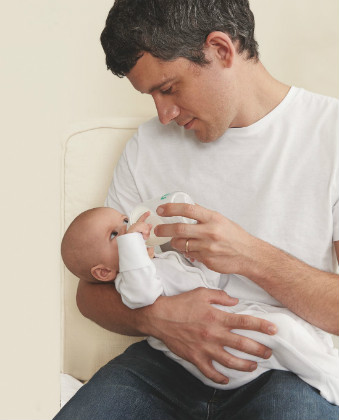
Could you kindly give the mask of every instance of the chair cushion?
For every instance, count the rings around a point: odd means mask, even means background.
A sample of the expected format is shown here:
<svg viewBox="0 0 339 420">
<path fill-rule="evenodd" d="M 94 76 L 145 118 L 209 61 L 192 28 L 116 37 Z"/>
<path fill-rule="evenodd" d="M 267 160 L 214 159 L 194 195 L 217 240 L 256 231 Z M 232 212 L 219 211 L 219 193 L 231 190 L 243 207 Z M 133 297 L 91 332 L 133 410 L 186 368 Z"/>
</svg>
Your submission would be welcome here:
<svg viewBox="0 0 339 420">
<path fill-rule="evenodd" d="M 127 141 L 134 133 L 142 120 L 138 119 L 117 119 L 113 120 L 81 124 L 72 127 L 66 137 L 62 159 L 62 198 L 61 202 L 62 220 L 62 235 L 76 215 L 87 209 L 103 205 L 113 173 L 114 168 Z M 70 375 L 80 380 L 88 380 L 100 367 L 125 350 L 125 348 L 141 338 L 129 337 L 115 334 L 105 330 L 81 315 L 76 305 L 76 294 L 78 279 L 69 272 L 62 263 L 63 325 L 63 341 L 62 372 Z"/>
</svg>

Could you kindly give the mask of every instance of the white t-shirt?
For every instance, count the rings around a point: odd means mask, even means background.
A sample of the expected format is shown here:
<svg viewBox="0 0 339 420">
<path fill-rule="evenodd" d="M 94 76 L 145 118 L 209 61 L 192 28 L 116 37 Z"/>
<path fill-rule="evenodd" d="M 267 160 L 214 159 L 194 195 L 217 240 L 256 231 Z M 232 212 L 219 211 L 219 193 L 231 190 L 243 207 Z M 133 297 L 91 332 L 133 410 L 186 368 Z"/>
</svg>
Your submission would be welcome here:
<svg viewBox="0 0 339 420">
<path fill-rule="evenodd" d="M 164 127 L 156 118 L 140 126 L 138 132 L 128 143 L 117 165 L 105 204 L 128 214 L 136 204 L 169 192 L 181 190 L 189 194 L 196 203 L 217 211 L 237 223 L 254 236 L 264 240 L 313 266 L 326 271 L 333 271 L 334 264 L 333 241 L 339 241 L 339 104 L 337 100 L 292 87 L 282 102 L 265 117 L 248 127 L 242 128 L 230 128 L 216 141 L 203 144 L 196 139 L 193 132 L 185 130 L 174 122 Z M 282 305 L 255 283 L 243 276 L 224 275 L 224 288 L 231 296 L 277 306 Z"/>
</svg>

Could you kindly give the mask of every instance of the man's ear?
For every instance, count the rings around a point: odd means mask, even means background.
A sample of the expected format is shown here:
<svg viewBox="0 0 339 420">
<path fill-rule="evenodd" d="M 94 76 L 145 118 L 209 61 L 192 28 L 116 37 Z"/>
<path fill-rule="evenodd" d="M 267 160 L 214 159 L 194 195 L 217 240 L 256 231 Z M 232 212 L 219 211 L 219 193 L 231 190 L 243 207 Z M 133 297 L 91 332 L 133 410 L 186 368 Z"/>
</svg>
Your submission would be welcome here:
<svg viewBox="0 0 339 420">
<path fill-rule="evenodd" d="M 116 276 L 116 272 L 112 270 L 113 269 L 107 267 L 102 264 L 99 264 L 94 267 L 91 268 L 91 273 L 94 278 L 100 281 L 106 282 L 110 281 L 115 280 Z"/>
<path fill-rule="evenodd" d="M 223 66 L 228 68 L 232 67 L 236 52 L 236 48 L 230 37 L 226 33 L 218 31 L 214 31 L 209 34 L 206 39 L 205 44 L 205 50 L 206 58 L 209 59 L 215 56 L 220 62 Z"/>
</svg>

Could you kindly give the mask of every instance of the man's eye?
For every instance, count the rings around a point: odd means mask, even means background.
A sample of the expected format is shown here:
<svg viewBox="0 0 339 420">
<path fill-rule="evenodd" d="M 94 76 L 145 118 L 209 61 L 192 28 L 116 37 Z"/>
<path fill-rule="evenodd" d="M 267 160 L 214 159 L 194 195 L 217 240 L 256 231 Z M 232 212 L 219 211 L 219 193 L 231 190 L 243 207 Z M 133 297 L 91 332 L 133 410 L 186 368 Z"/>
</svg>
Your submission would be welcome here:
<svg viewBox="0 0 339 420">
<path fill-rule="evenodd" d="M 115 238 L 118 234 L 118 232 L 114 231 L 112 231 L 110 237 L 111 240 Z"/>
<path fill-rule="evenodd" d="M 172 93 L 172 87 L 167 88 L 169 89 L 163 90 L 160 92 L 164 95 L 168 95 Z"/>
</svg>

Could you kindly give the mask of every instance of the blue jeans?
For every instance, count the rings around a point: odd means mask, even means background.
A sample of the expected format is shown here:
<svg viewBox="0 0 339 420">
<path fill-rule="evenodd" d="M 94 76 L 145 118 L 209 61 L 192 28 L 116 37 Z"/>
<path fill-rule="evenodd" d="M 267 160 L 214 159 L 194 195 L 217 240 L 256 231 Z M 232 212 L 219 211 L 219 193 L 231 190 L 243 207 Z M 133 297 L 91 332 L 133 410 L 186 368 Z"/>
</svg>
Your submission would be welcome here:
<svg viewBox="0 0 339 420">
<path fill-rule="evenodd" d="M 53 420 L 246 420 L 339 420 L 339 407 L 331 404 L 321 397 L 318 391 L 307 384 L 291 372 L 273 370 L 265 373 L 253 381 L 235 390 L 221 391 L 207 386 L 194 377 L 178 364 L 165 356 L 162 352 L 153 349 L 143 340 L 129 347 L 126 352 L 110 362 L 96 373 L 61 410 Z"/>
</svg>

